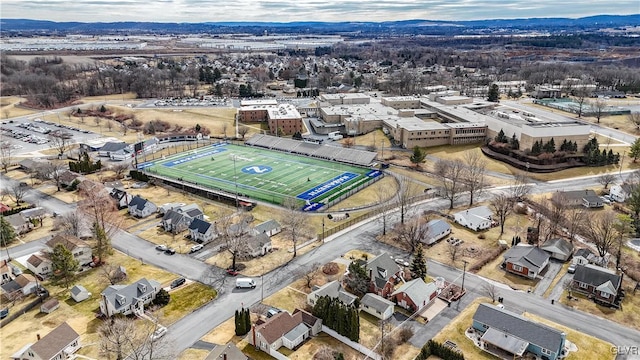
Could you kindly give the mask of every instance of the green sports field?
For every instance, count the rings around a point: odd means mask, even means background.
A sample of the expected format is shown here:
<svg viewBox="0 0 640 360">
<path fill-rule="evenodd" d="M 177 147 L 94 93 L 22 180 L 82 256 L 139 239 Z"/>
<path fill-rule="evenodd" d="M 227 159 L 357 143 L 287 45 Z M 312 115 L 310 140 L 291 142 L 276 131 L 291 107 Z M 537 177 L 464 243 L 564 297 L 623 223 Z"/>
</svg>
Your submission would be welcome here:
<svg viewBox="0 0 640 360">
<path fill-rule="evenodd" d="M 217 144 L 196 150 L 192 150 L 171 156 L 164 159 L 141 164 L 140 168 L 149 173 L 184 181 L 233 194 L 237 193 L 242 196 L 274 203 L 281 204 L 288 198 L 295 199 L 306 211 L 312 211 L 340 197 L 372 182 L 381 175 L 380 171 L 333 162 L 258 148 L 228 144 Z"/>
</svg>

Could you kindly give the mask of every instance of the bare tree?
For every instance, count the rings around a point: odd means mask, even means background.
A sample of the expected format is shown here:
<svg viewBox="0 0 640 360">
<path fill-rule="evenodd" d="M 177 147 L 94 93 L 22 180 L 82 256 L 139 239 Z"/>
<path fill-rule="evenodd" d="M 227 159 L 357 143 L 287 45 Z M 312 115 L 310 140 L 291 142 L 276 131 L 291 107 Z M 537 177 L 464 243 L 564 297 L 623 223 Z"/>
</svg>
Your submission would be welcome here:
<svg viewBox="0 0 640 360">
<path fill-rule="evenodd" d="M 61 215 L 56 219 L 55 224 L 57 228 L 61 229 L 63 233 L 71 235 L 79 238 L 83 235 L 86 225 L 83 219 L 82 214 L 76 211 L 71 211 Z"/>
<path fill-rule="evenodd" d="M 153 360 L 170 359 L 175 356 L 165 338 L 157 339 L 151 336 L 161 325 L 156 321 L 137 321 L 132 318 L 122 317 L 113 317 L 106 320 L 98 329 L 100 351 L 101 355 L 109 359 L 113 357 L 117 360 L 131 359 L 138 360 Z"/>
<path fill-rule="evenodd" d="M 100 275 L 107 283 L 111 285 L 115 285 L 124 280 L 125 276 L 121 270 L 121 266 L 114 264 L 105 264 L 100 267 Z"/>
<path fill-rule="evenodd" d="M 492 283 L 487 282 L 483 284 L 482 289 L 484 294 L 490 298 L 491 298 L 492 302 L 495 302 L 499 295 L 499 292 L 497 287 Z"/>
<path fill-rule="evenodd" d="M 28 188 L 27 186 L 24 186 L 20 183 L 13 183 L 8 189 L 7 195 L 8 195 L 10 199 L 16 203 L 16 207 L 17 205 L 18 207 L 23 200 L 27 192 Z"/>
<path fill-rule="evenodd" d="M 417 184 L 413 182 L 410 178 L 402 175 L 399 179 L 399 188 L 397 198 L 397 204 L 399 208 L 400 212 L 401 219 L 400 223 L 404 225 L 405 219 L 409 215 L 411 208 L 410 206 L 412 199 L 417 191 Z"/>
<path fill-rule="evenodd" d="M 469 205 L 473 205 L 475 196 L 480 194 L 485 186 L 486 178 L 486 167 L 487 163 L 480 151 L 468 151 L 464 154 L 463 159 L 466 167 L 463 173 L 463 181 L 469 193 L 470 198 Z"/>
<path fill-rule="evenodd" d="M 466 166 L 461 160 L 438 160 L 435 165 L 435 171 L 434 173 L 440 182 L 441 190 L 441 195 L 450 201 L 449 209 L 453 209 L 455 201 L 460 197 L 465 185 L 463 181 Z"/>
<path fill-rule="evenodd" d="M 504 194 L 500 194 L 491 199 L 491 205 L 493 209 L 501 229 L 500 236 L 504 235 L 504 226 L 507 218 L 511 213 L 514 206 L 514 202 L 512 198 Z"/>
<path fill-rule="evenodd" d="M 45 165 L 46 172 L 48 176 L 48 178 L 53 179 L 55 183 L 57 188 L 57 192 L 61 190 L 61 184 L 63 171 L 65 167 L 65 165 L 61 163 L 50 162 Z"/>
<path fill-rule="evenodd" d="M 293 246 L 293 258 L 297 257 L 297 245 L 300 238 L 302 236 L 306 233 L 308 222 L 308 215 L 305 213 L 299 210 L 295 200 L 291 198 L 287 198 L 283 203 L 284 211 L 281 217 L 282 228 L 289 237 Z"/>
<path fill-rule="evenodd" d="M 453 244 L 447 243 L 447 252 L 449 255 L 450 260 L 452 264 L 454 264 L 456 260 L 459 253 L 460 248 L 459 245 L 455 245 Z"/>
<path fill-rule="evenodd" d="M 48 136 L 54 148 L 58 150 L 58 155 L 62 155 L 70 148 L 72 135 L 66 132 L 59 132 L 57 133 L 50 133 Z"/>
<path fill-rule="evenodd" d="M 115 232 L 120 229 L 123 219 L 118 212 L 116 204 L 102 184 L 89 180 L 85 180 L 78 187 L 80 196 L 83 198 L 78 204 L 80 210 L 87 214 L 92 218 L 93 224 L 92 226 L 94 238 L 96 239 L 96 244 L 94 248 L 94 253 L 100 264 L 111 249 L 110 241 Z"/>
<path fill-rule="evenodd" d="M 109 131 L 111 131 L 113 129 L 113 125 L 114 126 L 112 121 L 108 120 L 107 122 L 106 120 L 106 126 Z"/>
<path fill-rule="evenodd" d="M 602 99 L 599 98 L 594 101 L 589 102 L 589 105 L 592 115 L 596 117 L 597 121 L 597 123 L 600 123 L 601 118 L 606 116 L 607 114 L 606 110 L 607 106 L 606 102 Z"/>
<path fill-rule="evenodd" d="M 517 173 L 514 177 L 514 182 L 509 188 L 509 193 L 511 197 L 514 201 L 521 201 L 530 193 L 531 187 L 528 183 L 528 179 L 524 173 Z"/>
<path fill-rule="evenodd" d="M 420 217 L 415 217 L 403 223 L 397 223 L 394 229 L 394 233 L 397 241 L 409 249 L 411 255 L 424 238 L 425 239 L 429 232 L 429 227 L 421 221 Z"/>
<path fill-rule="evenodd" d="M 249 127 L 245 126 L 246 125 L 242 125 L 238 127 L 238 133 L 241 137 L 243 140 L 245 136 L 249 131 Z"/>
<path fill-rule="evenodd" d="M 544 241 L 547 241 L 556 234 L 562 223 L 565 217 L 568 202 L 564 195 L 557 193 L 557 197 L 552 200 L 544 200 L 541 205 L 546 208 L 546 213 L 544 217 L 543 225 L 544 229 Z"/>
<path fill-rule="evenodd" d="M 572 297 L 573 283 L 573 279 L 571 278 L 569 278 L 565 280 L 562 285 L 564 290 L 566 290 L 568 293 L 568 298 L 571 299 Z"/>
<path fill-rule="evenodd" d="M 617 222 L 616 213 L 611 210 L 605 210 L 605 211 L 597 213 L 590 217 L 585 228 L 587 234 L 594 243 L 599 254 L 602 257 L 609 253 L 616 241 L 617 236 L 615 226 Z"/>
<path fill-rule="evenodd" d="M 616 178 L 615 175 L 608 173 L 604 173 L 606 174 L 603 174 L 598 177 L 598 181 L 604 188 L 606 190 L 610 184 L 614 182 Z"/>
<path fill-rule="evenodd" d="M 578 118 L 582 117 L 584 111 L 586 100 L 587 100 L 588 92 L 584 87 L 579 87 L 581 88 L 577 88 L 573 91 L 575 98 L 575 100 L 578 105 Z"/>
<path fill-rule="evenodd" d="M 12 145 L 13 145 L 10 141 L 6 140 L 0 140 L 0 164 L 2 167 L 4 173 L 7 173 L 8 167 L 12 165 L 13 158 L 12 157 L 13 149 Z"/>
<path fill-rule="evenodd" d="M 627 119 L 635 126 L 636 130 L 640 130 L 640 112 L 633 112 L 627 115 Z"/>
<path fill-rule="evenodd" d="M 616 236 L 616 242 L 615 247 L 617 251 L 616 256 L 616 269 L 620 268 L 621 262 L 622 249 L 626 240 L 628 240 L 628 237 L 633 233 L 635 229 L 633 220 L 630 215 L 622 214 L 617 216 L 617 220 L 614 225 Z"/>
<path fill-rule="evenodd" d="M 110 170 L 114 171 L 115 175 L 118 179 L 122 178 L 124 174 L 129 168 L 129 163 L 125 162 L 115 164 L 111 165 Z"/>
<path fill-rule="evenodd" d="M 222 217 L 216 222 L 217 230 L 225 244 L 226 251 L 231 255 L 232 259 L 231 269 L 236 269 L 237 259 L 247 255 L 249 251 L 248 243 L 251 235 L 250 232 L 250 224 L 253 220 L 253 216 L 245 212 L 241 212 L 235 216 L 231 214 Z"/>
<path fill-rule="evenodd" d="M 585 225 L 585 221 L 587 217 L 584 206 L 580 206 L 578 207 L 570 207 L 566 209 L 564 219 L 565 227 L 569 234 L 570 241 L 573 241 L 576 234 L 580 233 L 583 229 Z"/>
<path fill-rule="evenodd" d="M 320 264 L 319 262 L 315 262 L 308 267 L 301 268 L 302 277 L 305 283 L 305 286 L 309 289 L 313 288 L 312 287 L 312 282 L 318 277 L 320 268 Z"/>
</svg>

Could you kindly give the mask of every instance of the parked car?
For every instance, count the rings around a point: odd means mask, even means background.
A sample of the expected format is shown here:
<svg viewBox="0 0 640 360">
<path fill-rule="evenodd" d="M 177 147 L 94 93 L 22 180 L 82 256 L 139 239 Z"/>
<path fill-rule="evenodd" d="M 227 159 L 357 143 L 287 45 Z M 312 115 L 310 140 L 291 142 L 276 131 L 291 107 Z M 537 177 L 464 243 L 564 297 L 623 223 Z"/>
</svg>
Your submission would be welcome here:
<svg viewBox="0 0 640 360">
<path fill-rule="evenodd" d="M 166 327 L 160 326 L 159 328 L 155 330 L 151 337 L 150 337 L 152 341 L 158 340 L 166 334 L 168 330 Z"/>
<path fill-rule="evenodd" d="M 202 244 L 198 244 L 193 246 L 192 245 L 190 252 L 192 253 L 202 250 L 204 246 Z"/>
<path fill-rule="evenodd" d="M 0 319 L 4 319 L 5 317 L 9 315 L 9 308 L 2 308 L 4 309 L 0 309 Z"/>
<path fill-rule="evenodd" d="M 606 204 L 611 204 L 611 200 L 605 195 L 605 196 L 600 197 L 603 203 Z"/>
<path fill-rule="evenodd" d="M 186 282 L 186 279 L 184 278 L 179 278 L 175 280 L 170 284 L 171 289 L 176 288 L 182 285 Z"/>
<path fill-rule="evenodd" d="M 576 268 L 576 264 L 571 264 L 568 268 L 568 273 L 571 274 L 575 273 Z"/>
<path fill-rule="evenodd" d="M 176 252 L 176 250 L 172 248 L 167 248 L 165 251 L 166 254 L 169 255 L 174 255 Z"/>
<path fill-rule="evenodd" d="M 270 318 L 283 311 L 281 310 L 276 308 L 272 308 L 267 311 L 267 318 Z"/>
<path fill-rule="evenodd" d="M 256 286 L 256 284 L 254 280 L 249 278 L 238 278 L 236 281 L 236 288 L 247 288 L 254 289 Z"/>
<path fill-rule="evenodd" d="M 238 271 L 232 268 L 228 268 L 227 270 L 226 268 L 226 273 L 229 275 L 233 276 L 237 276 L 239 273 Z"/>
<path fill-rule="evenodd" d="M 161 251 L 165 251 L 167 250 L 167 246 L 162 244 L 160 245 L 158 245 L 154 248 L 157 250 Z"/>
<path fill-rule="evenodd" d="M 409 266 L 410 264 L 406 261 L 400 258 L 396 258 L 395 261 L 398 264 L 402 266 Z"/>
</svg>

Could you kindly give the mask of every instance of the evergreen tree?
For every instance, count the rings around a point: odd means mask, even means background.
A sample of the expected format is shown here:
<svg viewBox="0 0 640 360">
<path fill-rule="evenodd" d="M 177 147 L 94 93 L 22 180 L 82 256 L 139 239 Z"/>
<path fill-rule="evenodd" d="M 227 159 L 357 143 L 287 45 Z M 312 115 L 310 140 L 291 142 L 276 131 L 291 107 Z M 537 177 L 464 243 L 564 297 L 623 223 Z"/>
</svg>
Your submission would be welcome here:
<svg viewBox="0 0 640 360">
<path fill-rule="evenodd" d="M 424 280 L 427 274 L 427 270 L 426 261 L 423 251 L 423 247 L 420 242 L 416 247 L 416 248 L 413 254 L 413 258 L 410 269 L 413 279 L 420 278 Z"/>
<path fill-rule="evenodd" d="M 160 289 L 152 303 L 157 306 L 160 307 L 166 306 L 170 301 L 170 295 L 166 290 L 162 289 Z"/>
<path fill-rule="evenodd" d="M 610 149 L 607 155 L 607 164 L 614 164 L 615 162 L 615 156 L 612 150 Z"/>
<path fill-rule="evenodd" d="M 489 89 L 487 97 L 487 100 L 491 102 L 499 102 L 499 88 L 497 84 L 492 84 Z"/>
<path fill-rule="evenodd" d="M 505 134 L 503 130 L 504 129 L 501 129 L 495 138 L 495 141 L 501 143 L 507 143 L 508 141 L 508 139 Z"/>
<path fill-rule="evenodd" d="M 245 315 L 244 319 L 245 323 L 245 330 L 247 334 L 251 329 L 251 321 L 250 312 L 249 308 L 245 308 Z"/>
<path fill-rule="evenodd" d="M 425 152 L 419 147 L 415 146 L 413 150 L 413 153 L 411 157 L 410 156 L 410 161 L 417 167 L 419 167 L 421 163 L 425 160 L 426 156 Z"/>
<path fill-rule="evenodd" d="M 539 141 L 535 141 L 533 145 L 532 146 L 531 151 L 531 155 L 536 156 L 540 154 L 541 152 L 541 146 Z"/>
<path fill-rule="evenodd" d="M 73 253 L 62 244 L 57 244 L 50 254 L 50 258 L 52 265 L 54 277 L 63 281 L 66 289 L 68 289 L 78 268 L 80 263 L 73 257 Z"/>
<path fill-rule="evenodd" d="M 570 142 L 567 141 L 567 139 L 564 139 L 560 147 L 560 151 L 570 151 L 571 146 Z"/>
<path fill-rule="evenodd" d="M 639 138 L 635 140 L 635 141 L 632 145 L 629 151 L 629 155 L 633 160 L 634 164 L 640 156 L 640 138 Z"/>
<path fill-rule="evenodd" d="M 16 235 L 13 226 L 6 220 L 4 216 L 0 215 L 0 246 L 5 247 L 10 244 L 16 239 Z"/>
<path fill-rule="evenodd" d="M 519 148 L 519 140 L 517 138 L 515 133 L 514 133 L 510 141 L 511 148 L 515 150 L 518 150 Z"/>
<path fill-rule="evenodd" d="M 241 321 L 241 316 L 239 311 L 237 310 L 236 309 L 234 318 L 235 322 L 235 332 L 236 336 L 240 336 L 242 332 L 243 328 L 242 330 L 243 323 Z"/>
</svg>

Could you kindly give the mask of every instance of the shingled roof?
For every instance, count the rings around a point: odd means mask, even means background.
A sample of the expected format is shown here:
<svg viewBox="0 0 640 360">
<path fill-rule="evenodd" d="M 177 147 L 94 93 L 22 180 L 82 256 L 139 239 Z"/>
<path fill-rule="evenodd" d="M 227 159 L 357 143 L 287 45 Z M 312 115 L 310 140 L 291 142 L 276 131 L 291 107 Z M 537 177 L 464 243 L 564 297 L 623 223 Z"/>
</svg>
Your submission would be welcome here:
<svg viewBox="0 0 640 360">
<path fill-rule="evenodd" d="M 79 339 L 79 334 L 65 322 L 59 326 L 34 344 L 31 348 L 41 359 L 51 359 L 57 354 L 63 351 L 66 347 L 77 339 Z"/>
</svg>

